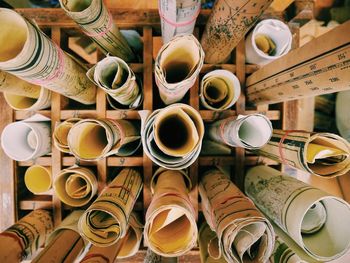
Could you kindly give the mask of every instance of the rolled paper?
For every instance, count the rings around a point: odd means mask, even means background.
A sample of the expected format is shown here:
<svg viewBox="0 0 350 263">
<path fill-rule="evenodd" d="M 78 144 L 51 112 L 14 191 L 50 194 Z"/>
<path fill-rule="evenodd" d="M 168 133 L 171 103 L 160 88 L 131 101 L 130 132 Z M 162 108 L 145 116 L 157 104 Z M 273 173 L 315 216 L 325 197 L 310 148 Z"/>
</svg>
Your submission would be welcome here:
<svg viewBox="0 0 350 263">
<path fill-rule="evenodd" d="M 47 237 L 53 229 L 53 224 L 50 212 L 43 210 L 34 210 L 22 218 L 13 225 L 4 231 L 0 233 L 0 262 L 21 262 L 21 260 L 32 255 L 44 244 Z"/>
<path fill-rule="evenodd" d="M 274 130 L 270 141 L 262 148 L 256 151 L 257 154 L 265 156 L 269 158 L 307 172 L 313 174 L 327 178 L 330 178 L 342 175 L 346 173 L 350 170 L 350 144 L 343 138 L 337 135 L 329 133 L 312 133 L 304 131 L 292 131 Z"/>
<path fill-rule="evenodd" d="M 163 43 L 167 43 L 175 36 L 181 34 L 192 34 L 194 29 L 197 17 L 199 15 L 201 8 L 201 0 L 160 0 L 158 4 L 158 8 L 161 21 L 161 28 Z"/>
<path fill-rule="evenodd" d="M 186 168 L 192 164 L 198 157 L 201 150 L 202 141 L 204 133 L 204 126 L 203 121 L 199 113 L 190 106 L 183 104 L 174 104 L 163 109 L 157 110 L 147 117 L 145 112 L 140 113 L 142 121 L 141 133 L 143 148 L 146 154 L 153 162 L 162 167 L 170 169 L 178 170 Z"/>
<path fill-rule="evenodd" d="M 350 245 L 350 230 L 347 224 L 350 219 L 350 207 L 348 203 L 343 200 L 304 183 L 275 169 L 265 166 L 257 166 L 248 171 L 245 180 L 245 191 L 263 213 L 273 221 L 310 256 L 316 260 L 325 262 L 337 259 L 349 251 Z M 326 215 L 324 219 L 324 212 Z"/>
<path fill-rule="evenodd" d="M 208 248 L 208 252 L 211 257 L 215 259 L 222 257 L 228 262 L 267 262 L 273 251 L 275 236 L 273 228 L 267 219 L 262 215 L 249 198 L 248 198 L 236 187 L 224 173 L 217 169 L 206 171 L 202 178 L 199 187 L 199 191 L 202 202 L 202 210 L 209 227 L 217 234 L 209 241 Z"/>
<path fill-rule="evenodd" d="M 79 233 L 77 226 L 80 217 L 84 211 L 80 210 L 75 210 L 69 214 L 53 232 L 49 237 L 47 241 L 44 249 L 31 261 L 34 263 L 43 263 L 50 262 L 54 263 L 67 262 L 75 262 L 75 261 L 88 245 L 86 241 L 85 242 Z"/>
<path fill-rule="evenodd" d="M 95 66 L 90 69 L 87 74 L 90 79 L 99 87 L 107 93 L 111 98 L 117 102 L 117 108 L 121 109 L 125 108 L 134 109 L 138 107 L 142 102 L 143 95 L 142 91 L 137 82 L 135 75 L 126 62 L 119 58 L 115 57 L 107 56 L 107 57 L 98 62 Z"/>
<path fill-rule="evenodd" d="M 135 55 L 129 46 L 126 40 L 120 32 L 118 28 L 114 23 L 113 18 L 104 4 L 102 0 L 89 0 L 85 1 L 75 0 L 60 0 L 61 7 L 63 8 L 67 15 L 71 17 L 81 28 L 84 33 L 92 39 L 105 54 L 109 53 L 114 56 L 117 56 L 128 62 L 135 60 Z"/>
<path fill-rule="evenodd" d="M 50 119 L 47 118 L 41 115 L 37 114 L 23 121 L 14 122 L 6 126 L 2 132 L 1 137 L 1 145 L 5 153 L 12 159 L 18 161 L 26 161 L 35 159 L 39 157 L 47 154 L 51 152 L 51 136 Z"/>
<path fill-rule="evenodd" d="M 51 168 L 46 167 L 39 165 L 33 165 L 27 169 L 24 176 L 24 181 L 26 186 L 28 190 L 34 194 L 41 194 L 46 192 L 50 189 L 52 185 L 52 181 Z"/>
<path fill-rule="evenodd" d="M 201 43 L 205 53 L 205 62 L 214 64 L 224 62 L 230 57 L 231 52 L 254 24 L 264 11 L 270 4 L 273 0 L 263 0 L 259 1 L 247 0 L 216 0 L 202 36 Z"/>
<path fill-rule="evenodd" d="M 186 93 L 194 84 L 199 74 L 204 62 L 204 52 L 198 40 L 192 35 L 178 35 L 172 39 L 168 43 L 163 45 L 158 54 L 155 61 L 155 80 L 158 87 L 161 99 L 167 105 L 180 101 L 184 97 Z"/>
<path fill-rule="evenodd" d="M 259 114 L 251 114 L 247 115 L 240 115 L 236 117 L 231 117 L 221 120 L 217 121 L 212 124 L 208 125 L 208 137 L 213 141 L 234 147 L 242 147 L 248 149 L 257 149 L 262 147 L 269 142 L 272 134 L 272 124 L 266 116 Z"/>
<path fill-rule="evenodd" d="M 84 167 L 73 166 L 73 167 L 68 168 L 61 171 L 55 176 L 55 180 L 53 185 L 55 190 L 56 194 L 61 201 L 66 204 L 75 207 L 80 207 L 86 205 L 92 198 L 97 192 L 98 184 L 96 177 L 92 170 Z"/>
<path fill-rule="evenodd" d="M 232 152 L 232 148 L 226 145 L 221 144 L 205 138 L 203 140 L 203 144 L 201 149 L 201 153 L 199 154 L 208 156 L 213 155 L 230 155 Z"/>
<path fill-rule="evenodd" d="M 14 95 L 21 96 L 34 99 L 38 99 L 40 95 L 42 87 L 39 86 L 20 79 L 14 75 L 8 73 L 4 71 L 0 71 L 0 91 L 5 93 L 8 94 Z"/>
<path fill-rule="evenodd" d="M 218 111 L 225 110 L 231 108 L 235 104 L 238 99 L 240 95 L 241 91 L 240 83 L 238 79 L 234 74 L 229 71 L 225 70 L 215 70 L 206 74 L 203 78 L 201 82 L 200 89 L 200 95 L 199 95 L 202 105 L 206 108 L 210 110 Z"/>
<path fill-rule="evenodd" d="M 290 51 L 292 42 L 292 35 L 290 30 L 286 24 L 279 20 L 275 19 L 267 19 L 258 23 L 253 30 L 247 37 L 245 42 L 246 62 L 260 65 L 264 65 L 286 54 Z"/>
<path fill-rule="evenodd" d="M 271 263 L 307 263 L 307 262 L 303 260 L 286 244 L 280 237 L 276 236 L 275 245 L 273 253 L 270 258 Z"/>
<path fill-rule="evenodd" d="M 79 230 L 83 237 L 89 241 L 94 245 L 100 247 L 105 247 L 113 245 L 127 234 L 128 226 L 130 219 L 130 215 L 137 199 L 141 191 L 143 183 L 139 172 L 133 169 L 128 168 L 124 168 L 106 188 L 102 192 L 99 196 L 84 213 L 81 217 L 78 224 Z"/>
<path fill-rule="evenodd" d="M 188 194 L 191 186 L 189 182 L 186 187 L 186 181 L 191 182 L 186 173 L 182 171 L 177 171 L 167 170 L 160 168 L 155 174 L 151 181 L 151 186 L 154 193 L 151 203 L 146 213 L 146 218 L 144 234 L 145 241 L 148 245 L 156 254 L 166 257 L 177 257 L 183 255 L 192 249 L 196 245 L 197 235 L 197 229 L 194 209 Z"/>
<path fill-rule="evenodd" d="M 140 131 L 138 125 L 129 121 L 125 120 L 99 119 L 84 119 L 75 124 L 70 130 L 68 134 L 68 144 L 71 151 L 76 158 L 89 161 L 96 160 L 115 154 L 119 156 L 128 156 L 133 154 L 139 147 L 141 143 L 140 136 Z"/>
<path fill-rule="evenodd" d="M 337 94 L 336 103 L 336 125 L 338 129 L 341 136 L 349 142 L 350 142 L 350 116 L 348 113 L 350 109 L 349 98 L 350 100 L 350 91 L 342 91 L 344 92 L 340 92 Z"/>
<path fill-rule="evenodd" d="M 0 8 L 0 40 L 3 44 L 0 49 L 0 69 L 16 76 L 31 83 L 43 86 L 51 90 L 84 104 L 93 104 L 96 100 L 96 89 L 92 82 L 87 78 L 85 68 L 79 64 L 62 50 L 53 42 L 35 25 L 25 19 L 13 10 Z"/>
<path fill-rule="evenodd" d="M 60 123 L 56 123 L 55 128 L 53 132 L 53 141 L 56 148 L 62 152 L 68 153 L 72 153 L 71 152 L 68 145 L 68 134 L 70 130 L 74 125 L 75 124 L 81 120 L 80 118 L 70 118 Z"/>
</svg>

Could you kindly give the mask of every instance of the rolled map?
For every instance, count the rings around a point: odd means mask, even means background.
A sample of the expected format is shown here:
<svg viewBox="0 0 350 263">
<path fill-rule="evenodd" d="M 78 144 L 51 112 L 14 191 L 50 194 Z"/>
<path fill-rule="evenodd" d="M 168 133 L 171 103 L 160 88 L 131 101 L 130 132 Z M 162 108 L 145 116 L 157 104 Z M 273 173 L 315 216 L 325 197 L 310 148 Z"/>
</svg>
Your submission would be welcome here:
<svg viewBox="0 0 350 263">
<path fill-rule="evenodd" d="M 308 255 L 318 261 L 325 262 L 337 259 L 349 251 L 350 245 L 350 229 L 347 224 L 350 219 L 350 207 L 348 203 L 343 200 L 304 183 L 275 169 L 265 166 L 257 166 L 249 170 L 245 178 L 245 192 L 254 202 L 263 213 L 287 234 L 289 238 L 294 240 Z"/>
<path fill-rule="evenodd" d="M 56 148 L 62 152 L 67 153 L 71 153 L 71 152 L 68 145 L 68 134 L 70 130 L 74 125 L 75 124 L 81 120 L 80 118 L 70 118 L 62 122 L 57 122 L 54 129 L 53 134 L 53 141 Z"/>
<path fill-rule="evenodd" d="M 51 167 L 46 167 L 39 165 L 31 165 L 26 171 L 24 177 L 24 181 L 26 186 L 28 190 L 34 194 L 41 194 L 46 192 L 51 189 L 52 184 L 52 180 Z"/>
</svg>

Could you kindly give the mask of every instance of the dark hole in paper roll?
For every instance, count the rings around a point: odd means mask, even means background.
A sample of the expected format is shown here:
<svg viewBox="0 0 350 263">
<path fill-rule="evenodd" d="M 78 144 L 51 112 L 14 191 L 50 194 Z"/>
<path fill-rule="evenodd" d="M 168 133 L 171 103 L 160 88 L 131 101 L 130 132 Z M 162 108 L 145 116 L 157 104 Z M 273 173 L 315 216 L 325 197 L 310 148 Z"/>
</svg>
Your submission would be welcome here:
<svg viewBox="0 0 350 263">
<path fill-rule="evenodd" d="M 191 70 L 191 65 L 188 63 L 184 62 L 180 62 L 172 61 L 172 62 L 165 65 L 164 67 L 166 79 L 167 83 L 177 83 L 182 81 L 187 78 Z"/>
<path fill-rule="evenodd" d="M 189 133 L 185 124 L 174 115 L 165 119 L 160 123 L 159 130 L 159 137 L 162 143 L 167 147 L 173 149 L 178 149 L 185 145 L 188 139 Z"/>
</svg>

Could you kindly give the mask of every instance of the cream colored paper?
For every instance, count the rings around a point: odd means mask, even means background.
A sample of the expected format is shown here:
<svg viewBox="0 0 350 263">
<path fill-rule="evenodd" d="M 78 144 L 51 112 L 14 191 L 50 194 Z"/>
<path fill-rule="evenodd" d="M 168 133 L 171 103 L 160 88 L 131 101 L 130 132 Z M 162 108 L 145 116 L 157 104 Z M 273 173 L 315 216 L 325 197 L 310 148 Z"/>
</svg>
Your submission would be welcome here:
<svg viewBox="0 0 350 263">
<path fill-rule="evenodd" d="M 128 62 L 135 60 L 135 56 L 128 44 L 126 40 L 120 32 L 118 28 L 114 23 L 113 18 L 104 4 L 102 0 L 88 0 L 84 1 L 78 0 L 60 0 L 61 7 L 65 10 L 66 14 L 72 18 L 81 28 L 84 33 L 92 38 L 105 54 L 109 53 L 114 56 L 117 56 Z"/>
<path fill-rule="evenodd" d="M 275 237 L 274 230 L 269 222 L 258 210 L 254 205 L 230 180 L 224 173 L 217 169 L 213 169 L 206 172 L 202 177 L 199 187 L 199 191 L 202 202 L 202 210 L 206 220 L 210 227 L 216 234 L 209 242 L 208 247 L 208 251 L 210 256 L 215 259 L 223 257 L 229 262 L 266 262 L 272 254 L 274 245 Z"/>
<path fill-rule="evenodd" d="M 340 257 L 349 251 L 350 245 L 350 229 L 347 223 L 350 219 L 350 205 L 345 201 L 295 179 L 272 168 L 265 166 L 258 166 L 249 170 L 245 178 L 245 191 L 258 207 L 267 217 L 273 221 L 310 256 L 316 260 L 324 262 L 334 260 Z M 320 215 L 313 210 L 318 204 L 326 214 L 326 220 L 319 220 Z M 310 221 L 314 226 L 312 231 L 304 231 L 310 228 Z"/>
<path fill-rule="evenodd" d="M 159 89 L 160 96 L 163 102 L 167 105 L 180 101 L 184 97 L 186 93 L 194 84 L 204 63 L 204 52 L 198 40 L 192 35 L 178 35 L 172 39 L 160 49 L 155 60 L 155 81 Z"/>
<path fill-rule="evenodd" d="M 140 136 L 140 131 L 137 124 L 126 120 L 98 119 L 84 119 L 75 124 L 70 130 L 68 134 L 68 145 L 71 151 L 76 158 L 89 161 L 96 160 L 115 154 L 119 156 L 128 156 L 133 154 L 139 147 L 141 143 Z"/>
<path fill-rule="evenodd" d="M 270 141 L 262 148 L 256 151 L 257 154 L 262 155 L 282 163 L 287 164 L 301 170 L 320 176 L 327 178 L 343 175 L 350 170 L 350 144 L 344 139 L 337 135 L 329 133 L 314 133 L 299 131 L 292 131 L 274 130 Z"/>
<path fill-rule="evenodd" d="M 185 181 L 191 182 L 187 175 L 182 171 L 173 171 L 160 168 L 153 177 L 151 182 L 152 192 L 154 192 L 151 203 L 146 213 L 146 219 L 144 235 L 145 241 L 148 245 L 156 254 L 166 257 L 177 257 L 183 255 L 192 249 L 196 245 L 197 235 L 197 229 L 194 209 L 191 203 L 188 193 L 190 190 L 191 185 Z"/>
<path fill-rule="evenodd" d="M 14 11 L 13 10 L 0 8 L 0 41 L 2 44 L 0 50 L 0 69 L 16 75 L 18 77 L 31 83 L 43 86 L 79 102 L 85 104 L 93 104 L 96 100 L 96 89 L 92 82 L 90 82 L 86 75 L 86 70 L 79 64 L 62 50 L 34 25 Z"/>
<path fill-rule="evenodd" d="M 181 34 L 192 34 L 195 26 L 197 16 L 200 12 L 201 8 L 201 0 L 160 0 L 158 6 L 159 13 L 161 20 L 161 27 L 163 43 L 167 43 L 175 36 Z"/>
<path fill-rule="evenodd" d="M 62 152 L 67 153 L 71 153 L 71 152 L 68 145 L 68 134 L 70 130 L 74 125 L 75 124 L 81 120 L 80 118 L 70 118 L 62 122 L 58 123 L 55 124 L 55 128 L 53 132 L 53 141 L 56 148 Z"/>
<path fill-rule="evenodd" d="M 51 167 L 46 167 L 39 165 L 31 165 L 26 171 L 24 177 L 24 181 L 27 188 L 30 191 L 34 194 L 41 194 L 46 192 L 51 188 L 52 184 L 52 180 Z"/>
<path fill-rule="evenodd" d="M 240 115 L 236 117 L 231 117 L 221 120 L 217 121 L 212 124 L 208 125 L 208 138 L 216 142 L 224 144 L 229 146 L 236 147 L 242 147 L 248 149 L 256 149 L 262 147 L 267 144 L 271 137 L 272 133 L 272 124 L 266 116 L 259 114 L 250 114 L 248 115 Z"/>
<path fill-rule="evenodd" d="M 144 111 L 139 112 L 142 123 L 141 133 L 143 149 L 148 157 L 155 163 L 164 168 L 178 170 L 186 168 L 192 164 L 198 157 L 201 149 L 202 141 L 204 134 L 204 126 L 203 121 L 199 113 L 190 106 L 183 104 L 174 104 L 163 109 L 154 111 L 149 116 L 148 112 Z"/>
<path fill-rule="evenodd" d="M 201 41 L 206 56 L 204 62 L 213 64 L 225 62 L 229 58 L 232 51 L 249 30 L 272 1 L 273 0 L 252 1 L 254 0 L 217 0 L 214 4 L 212 11 L 205 28 Z"/>
<path fill-rule="evenodd" d="M 18 78 L 14 75 L 8 73 L 4 71 L 0 71 L 0 91 L 9 94 L 26 97 L 34 99 L 40 98 L 39 97 L 41 91 L 41 87 L 37 85 L 27 82 Z"/>
<path fill-rule="evenodd" d="M 350 97 L 350 91 L 342 91 L 344 92 L 340 92 L 337 94 L 336 103 L 336 124 L 340 134 L 345 139 L 349 142 L 350 142 L 350 117 L 349 113 L 350 105 L 349 101 Z"/>
<path fill-rule="evenodd" d="M 307 263 L 307 262 L 302 260 L 283 240 L 280 237 L 276 236 L 274 251 L 270 258 L 271 263 Z"/>
<path fill-rule="evenodd" d="M 24 217 L 22 218 L 13 225 L 1 233 L 0 234 L 0 262 L 10 262 L 12 263 L 19 262 L 23 259 L 32 255 L 36 251 L 38 250 L 40 246 L 44 245 L 46 239 L 53 229 L 53 223 L 50 212 L 43 210 L 34 210 Z"/>
<path fill-rule="evenodd" d="M 94 246 L 105 247 L 115 244 L 117 242 L 127 234 L 127 229 L 130 219 L 130 215 L 143 186 L 141 177 L 139 172 L 130 168 L 124 168 L 102 192 L 100 195 L 84 213 L 79 220 L 79 230 L 83 237 L 90 241 Z"/>
<path fill-rule="evenodd" d="M 53 186 L 55 190 L 56 194 L 61 201 L 66 204 L 75 207 L 80 207 L 86 205 L 93 197 L 97 193 L 98 183 L 97 179 L 93 171 L 87 168 L 83 167 L 74 166 L 69 168 L 64 169 L 55 176 L 55 180 Z"/>
</svg>

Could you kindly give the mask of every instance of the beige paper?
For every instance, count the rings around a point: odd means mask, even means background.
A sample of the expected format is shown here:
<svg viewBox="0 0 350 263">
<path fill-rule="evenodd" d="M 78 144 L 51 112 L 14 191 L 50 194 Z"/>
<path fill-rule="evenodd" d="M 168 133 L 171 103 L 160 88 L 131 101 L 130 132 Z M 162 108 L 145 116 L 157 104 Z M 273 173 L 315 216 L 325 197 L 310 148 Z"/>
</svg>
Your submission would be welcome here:
<svg viewBox="0 0 350 263">
<path fill-rule="evenodd" d="M 205 62 L 214 64 L 224 62 L 228 59 L 232 51 L 249 30 L 272 1 L 273 0 L 252 1 L 254 0 L 217 0 L 214 4 L 212 11 L 205 28 L 201 41 L 205 54 Z"/>
<path fill-rule="evenodd" d="M 135 56 L 128 44 L 126 40 L 120 32 L 118 28 L 114 23 L 113 18 L 104 4 L 102 0 L 88 0 L 84 1 L 78 0 L 60 0 L 61 7 L 65 10 L 66 14 L 72 18 L 81 28 L 84 33 L 92 38 L 105 54 L 109 53 L 114 56 L 117 56 L 128 62 L 135 60 Z"/>
<path fill-rule="evenodd" d="M 55 177 L 55 180 L 53 186 L 55 190 L 56 194 L 61 201 L 66 204 L 75 207 L 80 207 L 86 205 L 93 197 L 97 192 L 98 184 L 97 179 L 94 173 L 90 169 L 83 167 L 75 166 L 61 170 Z"/>
<path fill-rule="evenodd" d="M 13 10 L 0 8 L 0 41 L 2 44 L 0 50 L 0 69 L 16 75 L 18 77 L 31 83 L 43 86 L 79 102 L 85 104 L 93 104 L 96 100 L 96 89 L 92 82 L 87 78 L 85 69 L 73 59 L 65 53 L 40 30 Z"/>
<path fill-rule="evenodd" d="M 114 244 L 126 235 L 131 213 L 135 203 L 142 189 L 142 179 L 139 172 L 133 169 L 128 168 L 124 168 L 107 187 L 102 192 L 100 195 L 84 213 L 79 220 L 79 230 L 83 237 L 90 241 L 93 245 L 101 247 L 106 247 Z"/>
<path fill-rule="evenodd" d="M 248 115 L 240 115 L 236 117 L 231 117 L 221 120 L 217 121 L 212 124 L 208 125 L 208 138 L 216 142 L 224 144 L 229 146 L 236 147 L 242 147 L 248 149 L 256 149 L 262 147 L 267 144 L 272 134 L 272 124 L 266 116 L 259 114 L 252 114 Z"/>
<path fill-rule="evenodd" d="M 76 158 L 89 161 L 96 160 L 115 154 L 119 156 L 128 156 L 133 154 L 139 147 L 141 143 L 140 138 L 140 131 L 137 124 L 126 120 L 98 119 L 84 119 L 75 124 L 70 130 L 68 134 L 68 144 L 71 151 Z"/>
<path fill-rule="evenodd" d="M 74 125 L 75 124 L 81 120 L 80 118 L 71 118 L 59 123 L 59 122 L 55 124 L 55 128 L 53 132 L 53 141 L 56 148 L 62 152 L 67 153 L 71 153 L 71 152 L 68 145 L 68 134 L 70 130 Z"/>
<path fill-rule="evenodd" d="M 159 89 L 160 96 L 163 102 L 167 105 L 180 101 L 184 97 L 186 93 L 194 84 L 199 74 L 204 62 L 204 52 L 198 40 L 192 35 L 178 35 L 172 39 L 160 49 L 155 60 L 155 81 Z"/>
<path fill-rule="evenodd" d="M 10 262 L 12 263 L 19 262 L 23 259 L 32 255 L 36 251 L 44 244 L 47 237 L 53 229 L 53 224 L 50 212 L 43 210 L 34 210 L 24 217 L 22 218 L 13 225 L 1 233 L 0 234 L 0 262 Z"/>
<path fill-rule="evenodd" d="M 249 170 L 245 178 L 245 191 L 258 207 L 267 217 L 273 221 L 310 256 L 316 260 L 324 262 L 334 260 L 340 257 L 349 251 L 350 247 L 350 229 L 347 223 L 350 219 L 350 205 L 345 201 L 295 179 L 272 168 L 265 166 L 258 166 Z"/>
<path fill-rule="evenodd" d="M 307 263 L 307 262 L 302 260 L 280 237 L 276 236 L 275 246 L 274 249 L 273 253 L 270 258 L 271 263 Z"/>
<path fill-rule="evenodd" d="M 208 249 L 209 255 L 216 260 L 223 256 L 228 262 L 266 262 L 271 255 L 273 251 L 275 236 L 272 226 L 269 222 L 258 210 L 254 205 L 230 180 L 224 173 L 217 169 L 213 169 L 206 172 L 202 177 L 199 187 L 199 191 L 202 202 L 202 210 L 206 220 L 210 227 L 216 234 L 209 242 Z"/>
<path fill-rule="evenodd" d="M 27 188 L 30 191 L 34 194 L 41 194 L 46 192 L 51 188 L 52 182 L 52 178 L 51 169 L 50 167 L 46 167 L 39 165 L 31 165 L 26 171 L 24 177 L 24 181 Z"/>
<path fill-rule="evenodd" d="M 18 78 L 14 75 L 8 73 L 4 71 L 0 71 L 0 91 L 8 94 L 26 97 L 30 98 L 35 99 L 39 98 L 41 87 L 37 85 L 27 82 Z"/>
<path fill-rule="evenodd" d="M 274 130 L 270 141 L 262 148 L 256 151 L 257 154 L 262 155 L 277 161 L 307 172 L 313 174 L 327 178 L 343 175 L 350 170 L 350 144 L 344 139 L 337 135 L 329 133 L 314 133 L 299 131 L 292 131 Z"/>
<path fill-rule="evenodd" d="M 345 92 L 340 92 L 337 94 L 336 103 L 336 125 L 338 129 L 341 136 L 349 142 L 350 142 L 350 115 L 348 114 L 350 111 L 350 105 L 349 101 L 350 97 L 350 91 L 343 91 Z"/>
</svg>

